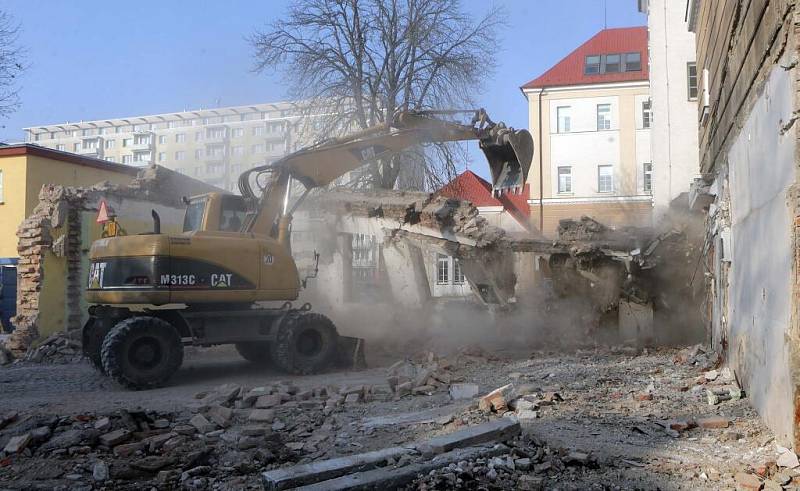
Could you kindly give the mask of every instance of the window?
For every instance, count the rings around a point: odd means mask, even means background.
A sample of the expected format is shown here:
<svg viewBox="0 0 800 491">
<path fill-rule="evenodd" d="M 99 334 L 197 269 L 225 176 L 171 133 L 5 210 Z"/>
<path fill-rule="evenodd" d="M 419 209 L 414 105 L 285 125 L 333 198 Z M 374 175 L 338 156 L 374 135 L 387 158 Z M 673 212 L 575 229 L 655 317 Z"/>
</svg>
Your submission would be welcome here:
<svg viewBox="0 0 800 491">
<path fill-rule="evenodd" d="M 176 143 L 184 143 L 186 135 L 184 133 L 180 133 L 175 135 L 176 139 Z"/>
<path fill-rule="evenodd" d="M 571 108 L 568 106 L 557 107 L 557 133 L 565 133 L 570 132 L 571 122 L 570 112 Z"/>
<path fill-rule="evenodd" d="M 234 156 L 243 156 L 244 154 L 244 147 L 242 146 L 235 146 L 231 147 L 231 154 Z"/>
<path fill-rule="evenodd" d="M 643 191 L 647 194 L 652 194 L 652 162 L 648 163 L 643 163 Z"/>
<path fill-rule="evenodd" d="M 3 174 L 2 170 L 0 170 L 0 203 L 4 203 L 4 189 Z"/>
<path fill-rule="evenodd" d="M 75 143 L 73 146 L 73 151 L 76 152 L 80 151 L 81 149 L 81 143 Z"/>
<path fill-rule="evenodd" d="M 282 150 L 285 146 L 286 145 L 282 142 L 272 142 L 274 143 L 270 143 L 270 151 L 274 152 L 277 151 Z"/>
<path fill-rule="evenodd" d="M 106 140 L 105 143 L 105 148 L 107 149 L 111 149 L 115 148 L 115 140 L 111 139 L 112 140 Z"/>
<path fill-rule="evenodd" d="M 463 285 L 465 282 L 465 277 L 459 261 L 457 258 L 453 258 L 453 285 Z"/>
<path fill-rule="evenodd" d="M 218 157 L 223 157 L 225 153 L 225 149 L 224 145 L 214 145 L 212 146 L 208 146 L 206 150 L 206 155 L 208 156 L 215 157 L 220 158 Z"/>
<path fill-rule="evenodd" d="M 98 147 L 98 140 L 94 139 L 90 139 L 92 140 L 87 140 L 83 141 L 83 149 L 86 150 L 96 150 Z"/>
<path fill-rule="evenodd" d="M 629 53 L 625 54 L 625 72 L 636 71 L 641 71 L 641 55 L 638 51 L 634 53 Z"/>
<path fill-rule="evenodd" d="M 597 104 L 597 130 L 611 130 L 611 104 Z"/>
<path fill-rule="evenodd" d="M 158 161 L 162 162 L 165 161 L 166 161 L 166 152 L 159 152 L 158 155 Z"/>
<path fill-rule="evenodd" d="M 621 54 L 610 54 L 606 56 L 605 73 L 613 73 L 620 72 L 621 68 Z"/>
<path fill-rule="evenodd" d="M 109 162 L 115 162 L 115 158 L 113 157 L 105 157 L 105 160 Z"/>
<path fill-rule="evenodd" d="M 589 56 L 586 56 L 585 61 L 585 74 L 599 74 L 601 66 L 601 57 L 598 55 L 593 55 Z"/>
<path fill-rule="evenodd" d="M 195 151 L 194 156 L 195 160 L 199 160 L 202 159 L 202 150 L 198 149 L 196 150 Z"/>
<path fill-rule="evenodd" d="M 244 128 L 234 128 L 231 133 L 234 138 L 242 137 L 244 132 L 243 129 Z"/>
<path fill-rule="evenodd" d="M 201 131 L 197 131 L 195 134 L 195 141 L 201 141 L 203 138 L 202 132 Z"/>
<path fill-rule="evenodd" d="M 696 100 L 698 94 L 697 71 L 696 63 L 692 62 L 687 64 L 687 73 L 688 95 L 688 100 Z"/>
<path fill-rule="evenodd" d="M 211 128 L 207 130 L 207 135 L 209 139 L 221 139 L 225 137 L 225 128 L 223 127 L 219 127 L 217 128 Z"/>
<path fill-rule="evenodd" d="M 647 100 L 642 102 L 642 128 L 646 129 L 651 127 L 653 121 L 652 108 L 652 100 Z"/>
<path fill-rule="evenodd" d="M 265 133 L 266 128 L 263 126 L 257 126 L 252 128 L 252 135 L 255 136 L 263 136 Z"/>
<path fill-rule="evenodd" d="M 209 174 L 218 174 L 223 172 L 224 170 L 224 164 L 220 162 L 213 162 L 215 163 L 210 163 L 206 164 L 206 173 Z"/>
<path fill-rule="evenodd" d="M 441 254 L 437 254 L 437 284 L 444 285 L 449 284 L 450 268 L 450 259 L 448 256 Z"/>
<path fill-rule="evenodd" d="M 257 144 L 252 146 L 252 149 L 251 153 L 254 154 L 265 153 L 265 145 L 263 144 Z"/>
<path fill-rule="evenodd" d="M 122 140 L 122 146 L 125 147 L 129 147 L 132 145 L 133 141 L 133 139 L 131 138 L 126 138 Z"/>
<path fill-rule="evenodd" d="M 132 161 L 132 155 L 124 155 L 122 158 L 122 163 L 131 163 Z"/>
<path fill-rule="evenodd" d="M 63 144 L 57 144 L 56 146 L 56 150 L 63 151 L 65 151 L 65 145 Z"/>
<path fill-rule="evenodd" d="M 613 192 L 613 166 L 609 165 L 599 165 L 598 168 L 598 192 L 603 193 L 608 193 Z"/>
<path fill-rule="evenodd" d="M 558 169 L 558 193 L 572 193 L 571 168 L 570 166 L 559 166 Z"/>
<path fill-rule="evenodd" d="M 142 135 L 135 135 L 133 140 L 133 144 L 136 145 L 150 145 L 151 140 L 149 134 L 146 134 Z"/>
<path fill-rule="evenodd" d="M 138 152 L 133 154 L 133 161 L 136 162 L 144 162 L 149 163 L 151 159 L 151 153 L 149 152 Z"/>
<path fill-rule="evenodd" d="M 176 151 L 175 154 L 175 160 L 178 161 L 184 160 L 185 156 L 185 151 Z"/>
<path fill-rule="evenodd" d="M 160 135 L 158 139 L 158 143 L 161 144 L 166 144 L 167 140 L 167 139 L 166 135 Z"/>
</svg>

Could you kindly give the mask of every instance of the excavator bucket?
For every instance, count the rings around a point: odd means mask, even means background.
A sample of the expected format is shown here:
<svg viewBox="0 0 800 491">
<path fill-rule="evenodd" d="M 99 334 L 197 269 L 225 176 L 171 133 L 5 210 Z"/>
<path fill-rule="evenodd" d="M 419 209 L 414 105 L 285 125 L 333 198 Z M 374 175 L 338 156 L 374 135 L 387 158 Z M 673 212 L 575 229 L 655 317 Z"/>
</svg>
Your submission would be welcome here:
<svg viewBox="0 0 800 491">
<path fill-rule="evenodd" d="M 526 130 L 516 130 L 506 127 L 501 123 L 490 129 L 491 138 L 481 139 L 480 146 L 488 161 L 492 177 L 493 191 L 507 191 L 520 192 L 525 185 L 534 154 L 534 145 L 532 135 Z"/>
</svg>

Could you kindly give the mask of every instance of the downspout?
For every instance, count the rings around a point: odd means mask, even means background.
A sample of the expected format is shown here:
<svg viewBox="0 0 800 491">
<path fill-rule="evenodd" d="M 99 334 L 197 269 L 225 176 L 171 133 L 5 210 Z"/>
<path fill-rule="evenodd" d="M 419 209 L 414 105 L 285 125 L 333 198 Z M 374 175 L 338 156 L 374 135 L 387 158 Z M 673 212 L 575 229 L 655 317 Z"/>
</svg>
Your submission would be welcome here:
<svg viewBox="0 0 800 491">
<path fill-rule="evenodd" d="M 543 154 L 543 142 L 542 119 L 542 95 L 546 87 L 541 87 L 538 97 L 538 114 L 539 122 L 538 120 L 539 160 L 539 232 L 543 235 Z"/>
</svg>

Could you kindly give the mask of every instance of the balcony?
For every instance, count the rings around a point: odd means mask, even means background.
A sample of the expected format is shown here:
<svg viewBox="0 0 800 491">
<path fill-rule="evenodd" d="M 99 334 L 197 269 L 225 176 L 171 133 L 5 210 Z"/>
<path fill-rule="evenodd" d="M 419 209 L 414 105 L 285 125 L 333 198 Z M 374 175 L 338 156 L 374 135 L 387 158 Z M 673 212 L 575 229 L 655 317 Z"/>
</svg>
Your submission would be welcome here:
<svg viewBox="0 0 800 491">
<path fill-rule="evenodd" d="M 150 131 L 138 131 L 133 134 L 132 142 L 129 147 L 131 151 L 142 151 L 146 150 L 149 151 L 154 148 L 155 140 L 156 138 L 154 132 Z"/>
<path fill-rule="evenodd" d="M 205 130 L 204 139 L 205 143 L 210 144 L 218 144 L 227 142 L 230 132 L 227 125 L 216 124 L 212 125 L 206 126 Z"/>
</svg>

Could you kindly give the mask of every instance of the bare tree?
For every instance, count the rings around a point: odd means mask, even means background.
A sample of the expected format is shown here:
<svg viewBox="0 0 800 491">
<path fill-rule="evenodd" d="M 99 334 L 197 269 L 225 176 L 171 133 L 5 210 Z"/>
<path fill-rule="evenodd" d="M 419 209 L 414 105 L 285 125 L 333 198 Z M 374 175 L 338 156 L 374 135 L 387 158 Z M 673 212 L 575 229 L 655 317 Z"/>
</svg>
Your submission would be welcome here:
<svg viewBox="0 0 800 491">
<path fill-rule="evenodd" d="M 16 80 L 25 68 L 23 63 L 24 51 L 18 44 L 19 26 L 10 15 L 0 10 L 0 117 L 7 117 L 19 107 L 19 89 Z"/>
<path fill-rule="evenodd" d="M 503 23 L 503 11 L 492 6 L 485 16 L 476 20 L 462 11 L 459 0 L 295 0 L 284 17 L 250 36 L 249 40 L 255 51 L 256 71 L 278 70 L 286 76 L 292 97 L 306 102 L 306 111 L 324 108 L 324 127 L 335 136 L 331 128 L 347 129 L 368 127 L 387 122 L 396 110 L 414 110 L 473 107 L 473 98 L 493 72 L 492 60 L 498 44 L 497 31 Z M 415 161 L 423 170 L 425 188 L 437 187 L 455 176 L 456 162 L 467 158 L 462 146 L 449 144 L 435 146 L 370 164 L 365 176 L 371 186 L 387 189 L 395 186 L 402 166 Z"/>
</svg>

